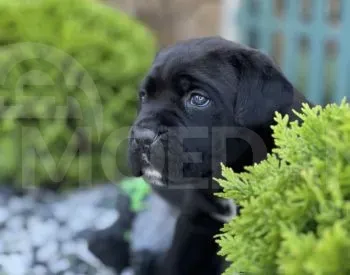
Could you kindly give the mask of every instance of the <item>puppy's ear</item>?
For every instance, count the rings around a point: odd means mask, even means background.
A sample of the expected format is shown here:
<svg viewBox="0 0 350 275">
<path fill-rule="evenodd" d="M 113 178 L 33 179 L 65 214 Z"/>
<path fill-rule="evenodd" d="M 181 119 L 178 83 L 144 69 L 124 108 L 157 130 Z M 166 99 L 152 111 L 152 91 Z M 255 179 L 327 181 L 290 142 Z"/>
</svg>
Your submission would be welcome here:
<svg viewBox="0 0 350 275">
<path fill-rule="evenodd" d="M 236 123 L 249 128 L 269 126 L 273 121 L 275 110 L 284 114 L 289 113 L 293 102 L 294 94 L 295 90 L 293 86 L 287 79 L 273 61 L 264 54 L 254 49 L 245 49 L 235 53 L 231 58 L 230 62 L 235 70 L 237 85 L 236 97 L 234 105 Z"/>
</svg>

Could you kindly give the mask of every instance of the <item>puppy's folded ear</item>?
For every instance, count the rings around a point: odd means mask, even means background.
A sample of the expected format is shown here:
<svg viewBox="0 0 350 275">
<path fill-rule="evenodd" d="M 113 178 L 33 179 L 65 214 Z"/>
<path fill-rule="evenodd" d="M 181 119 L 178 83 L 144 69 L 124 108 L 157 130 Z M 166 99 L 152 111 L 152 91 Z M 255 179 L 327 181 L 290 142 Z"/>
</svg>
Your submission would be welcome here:
<svg viewBox="0 0 350 275">
<path fill-rule="evenodd" d="M 293 102 L 295 90 L 293 86 L 287 79 L 273 61 L 264 54 L 256 50 L 250 49 L 245 49 L 231 56 L 230 64 L 234 67 L 236 75 L 237 87 L 236 96 L 234 106 L 236 122 L 240 125 L 251 128 L 260 127 L 271 124 L 273 121 L 275 110 L 284 114 L 289 113 Z"/>
</svg>

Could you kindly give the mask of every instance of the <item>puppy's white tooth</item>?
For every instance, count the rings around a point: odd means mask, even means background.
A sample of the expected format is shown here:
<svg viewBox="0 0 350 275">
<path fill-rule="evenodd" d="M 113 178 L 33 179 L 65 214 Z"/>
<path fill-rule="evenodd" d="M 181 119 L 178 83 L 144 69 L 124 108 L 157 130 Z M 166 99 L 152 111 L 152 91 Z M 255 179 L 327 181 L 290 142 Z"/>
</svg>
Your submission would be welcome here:
<svg viewBox="0 0 350 275">
<path fill-rule="evenodd" d="M 149 183 L 160 186 L 163 185 L 162 180 L 161 182 L 162 177 L 161 173 L 153 168 L 148 167 L 144 169 L 143 172 L 144 177 Z"/>
<path fill-rule="evenodd" d="M 145 173 L 148 177 L 153 178 L 161 179 L 162 176 L 161 175 L 157 170 L 149 168 L 147 168 L 146 170 L 145 168 Z"/>
<path fill-rule="evenodd" d="M 155 180 L 151 183 L 154 185 L 159 186 L 163 186 L 164 185 L 161 181 Z"/>
</svg>

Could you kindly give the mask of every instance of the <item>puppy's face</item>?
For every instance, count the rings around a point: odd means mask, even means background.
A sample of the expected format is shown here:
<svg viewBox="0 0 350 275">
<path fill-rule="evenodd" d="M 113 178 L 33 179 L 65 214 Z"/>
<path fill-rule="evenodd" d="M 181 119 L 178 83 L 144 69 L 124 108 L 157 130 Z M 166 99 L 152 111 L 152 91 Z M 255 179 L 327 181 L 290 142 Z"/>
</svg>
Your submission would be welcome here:
<svg viewBox="0 0 350 275">
<path fill-rule="evenodd" d="M 200 188 L 209 188 L 213 177 L 219 176 L 221 162 L 232 167 L 241 167 L 252 163 L 256 154 L 261 158 L 266 157 L 265 138 L 257 133 L 263 129 L 269 129 L 275 111 L 285 111 L 293 102 L 293 88 L 271 61 L 261 53 L 220 38 L 212 37 L 184 41 L 159 52 L 141 86 L 139 93 L 139 113 L 130 132 L 129 147 L 129 162 L 134 176 L 144 176 L 150 183 L 158 185 L 194 185 Z"/>
</svg>

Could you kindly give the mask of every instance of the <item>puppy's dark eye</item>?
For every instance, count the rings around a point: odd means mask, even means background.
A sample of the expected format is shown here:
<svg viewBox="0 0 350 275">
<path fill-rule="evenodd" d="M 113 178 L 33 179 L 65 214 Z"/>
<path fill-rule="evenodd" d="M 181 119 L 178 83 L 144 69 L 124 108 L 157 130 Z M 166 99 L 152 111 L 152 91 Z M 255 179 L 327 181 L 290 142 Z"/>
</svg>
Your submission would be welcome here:
<svg viewBox="0 0 350 275">
<path fill-rule="evenodd" d="M 189 103 L 194 106 L 199 107 L 205 107 L 210 103 L 210 99 L 207 97 L 201 94 L 197 93 L 193 93 L 190 97 L 189 99 Z"/>
</svg>

